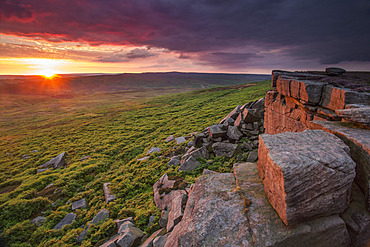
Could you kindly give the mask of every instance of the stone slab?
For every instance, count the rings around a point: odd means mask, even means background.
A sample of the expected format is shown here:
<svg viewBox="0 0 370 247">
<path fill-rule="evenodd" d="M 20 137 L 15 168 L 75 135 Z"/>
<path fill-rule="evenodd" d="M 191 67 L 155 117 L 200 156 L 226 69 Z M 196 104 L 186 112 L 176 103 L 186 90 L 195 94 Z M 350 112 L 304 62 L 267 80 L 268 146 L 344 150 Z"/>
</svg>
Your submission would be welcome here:
<svg viewBox="0 0 370 247">
<path fill-rule="evenodd" d="M 291 226 L 286 226 L 272 207 L 269 202 L 264 191 L 263 185 L 258 175 L 258 171 L 255 163 L 244 163 L 240 164 L 234 164 L 234 173 L 238 187 L 244 196 L 247 208 L 247 215 L 249 219 L 251 230 L 253 235 L 254 247 L 314 247 L 327 247 L 331 246 L 344 247 L 350 245 L 350 239 L 343 220 L 337 215 L 323 217 L 307 221 Z"/>
<path fill-rule="evenodd" d="M 281 219 L 288 225 L 292 225 L 316 217 L 341 213 L 348 207 L 350 197 L 351 185 L 355 177 L 355 169 L 356 165 L 349 155 L 349 149 L 344 142 L 332 134 L 318 130 L 307 130 L 299 133 L 293 132 L 289 132 L 272 135 L 266 134 L 260 135 L 258 154 L 258 170 L 268 198 L 271 204 L 278 213 Z"/>
</svg>

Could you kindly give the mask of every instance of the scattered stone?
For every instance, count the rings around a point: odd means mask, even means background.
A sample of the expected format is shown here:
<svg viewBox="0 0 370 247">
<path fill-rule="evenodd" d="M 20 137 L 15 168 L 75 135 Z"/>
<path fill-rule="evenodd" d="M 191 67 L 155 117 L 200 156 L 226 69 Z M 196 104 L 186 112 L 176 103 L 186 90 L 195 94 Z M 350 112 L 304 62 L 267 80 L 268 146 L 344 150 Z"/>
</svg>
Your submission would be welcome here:
<svg viewBox="0 0 370 247">
<path fill-rule="evenodd" d="M 193 156 L 191 156 L 187 158 L 180 166 L 178 170 L 181 171 L 190 171 L 196 169 L 197 167 L 201 165 Z"/>
<path fill-rule="evenodd" d="M 149 156 L 145 156 L 145 157 L 137 159 L 137 161 L 145 161 L 149 159 L 151 157 Z"/>
<path fill-rule="evenodd" d="M 21 159 L 27 159 L 31 157 L 28 155 L 23 155 L 22 154 Z"/>
<path fill-rule="evenodd" d="M 71 213 L 67 214 L 57 225 L 55 225 L 53 229 L 54 229 L 58 230 L 63 228 L 65 225 L 69 225 L 70 224 L 76 219 L 77 215 L 73 213 Z"/>
<path fill-rule="evenodd" d="M 81 158 L 81 162 L 83 162 L 85 160 L 90 158 L 90 156 L 84 156 Z"/>
<path fill-rule="evenodd" d="M 241 195 L 235 190 L 236 186 L 235 179 L 232 173 L 213 174 L 212 175 L 202 176 L 196 180 L 187 202 L 182 220 L 174 228 L 168 237 L 165 245 L 166 247 L 189 246 L 252 246 L 253 242 L 250 231 L 248 219 L 244 213 L 243 201 Z"/>
<path fill-rule="evenodd" d="M 40 152 L 37 150 L 33 150 L 30 152 Z"/>
<path fill-rule="evenodd" d="M 87 208 L 87 204 L 85 198 L 83 198 L 79 200 L 72 203 L 72 211 L 75 211 L 73 210 L 84 208 L 84 209 Z"/>
<path fill-rule="evenodd" d="M 153 247 L 153 241 L 157 238 L 163 235 L 165 232 L 166 231 L 165 228 L 161 228 L 163 229 L 160 229 L 153 233 L 140 247 Z"/>
<path fill-rule="evenodd" d="M 187 147 L 191 147 L 194 146 L 194 141 L 189 141 L 187 145 Z"/>
<path fill-rule="evenodd" d="M 51 168 L 58 169 L 58 168 L 66 166 L 65 158 L 66 154 L 67 153 L 63 152 L 62 153 L 42 165 L 38 166 L 41 168 L 39 169 L 47 168 Z"/>
<path fill-rule="evenodd" d="M 272 135 L 264 134 L 260 136 L 258 155 L 258 170 L 266 191 L 267 196 L 271 204 L 275 209 L 285 224 L 290 225 L 319 216 L 330 215 L 343 212 L 348 207 L 351 185 L 355 176 L 355 164 L 348 154 L 350 149 L 338 138 L 332 134 L 316 130 L 305 130 L 307 131 L 297 133 L 289 132 Z"/>
<path fill-rule="evenodd" d="M 128 228 L 124 230 L 118 238 L 115 244 L 121 247 L 130 247 L 137 246 L 140 242 L 141 239 L 144 235 L 144 233 L 138 228 L 134 226 L 128 226 Z"/>
<path fill-rule="evenodd" d="M 116 199 L 115 196 L 116 195 L 111 194 L 111 192 L 109 186 L 112 183 L 104 183 L 103 185 L 103 189 L 106 203 L 108 204 L 112 201 Z"/>
<path fill-rule="evenodd" d="M 46 220 L 46 217 L 40 216 L 39 216 L 35 218 L 30 221 L 37 227 L 39 227 L 43 225 Z"/>
<path fill-rule="evenodd" d="M 146 154 L 148 155 L 149 154 L 153 153 L 157 153 L 161 151 L 161 148 L 157 147 L 151 147 Z"/>
<path fill-rule="evenodd" d="M 251 144 L 244 142 L 243 143 L 243 148 L 249 151 L 252 151 L 253 147 Z"/>
<path fill-rule="evenodd" d="M 119 235 L 120 234 L 130 226 L 135 227 L 135 224 L 133 222 L 129 221 L 124 221 L 126 222 L 123 222 L 120 226 L 118 230 Z"/>
<path fill-rule="evenodd" d="M 134 222 L 134 221 L 133 217 L 128 217 L 128 218 L 116 220 L 115 221 L 117 228 L 118 229 L 120 229 L 120 226 L 124 223 L 128 221 L 132 222 L 133 224 Z"/>
<path fill-rule="evenodd" d="M 182 163 L 183 163 L 191 156 L 196 159 L 199 158 L 203 158 L 208 159 L 209 157 L 209 153 L 206 147 L 203 146 L 203 147 L 196 149 L 193 147 L 188 150 L 186 154 L 182 157 L 181 162 Z"/>
<path fill-rule="evenodd" d="M 109 216 L 110 212 L 106 209 L 102 209 L 102 210 L 98 212 L 98 213 L 86 227 L 77 238 L 76 241 L 77 243 L 81 243 L 87 235 L 88 231 L 89 228 L 91 224 L 97 224 L 101 222 L 106 220 Z"/>
<path fill-rule="evenodd" d="M 218 125 L 213 125 L 209 127 L 208 126 L 209 133 L 211 138 L 215 139 L 218 138 L 222 138 L 226 135 L 226 131 L 222 130 L 222 128 Z"/>
<path fill-rule="evenodd" d="M 238 145 L 237 144 L 225 143 L 217 142 L 219 143 L 214 143 L 212 146 L 213 152 L 214 152 L 216 156 L 223 156 L 231 158 L 236 152 L 238 147 Z"/>
<path fill-rule="evenodd" d="M 201 134 L 196 134 L 198 135 L 194 136 L 194 146 L 196 147 L 200 147 L 203 141 L 203 137 L 204 138 L 207 136 L 203 133 L 199 133 Z"/>
<path fill-rule="evenodd" d="M 258 153 L 257 151 L 253 151 L 249 153 L 247 158 L 247 162 L 256 162 L 258 159 Z"/>
<path fill-rule="evenodd" d="M 238 127 L 234 126 L 229 126 L 227 132 L 227 137 L 232 140 L 237 141 L 244 135 L 238 130 Z"/>
<path fill-rule="evenodd" d="M 325 71 L 327 75 L 332 76 L 339 76 L 347 72 L 345 71 L 347 70 L 345 70 L 341 68 L 333 67 L 328 67 L 330 68 L 326 68 Z"/>
<path fill-rule="evenodd" d="M 175 138 L 173 135 L 171 135 L 169 136 L 165 139 L 165 142 L 170 142 L 176 139 Z"/>
<path fill-rule="evenodd" d="M 244 163 L 242 164 L 234 164 L 234 173 L 238 187 L 244 198 L 244 202 L 249 220 L 249 222 L 253 236 L 254 246 L 258 247 L 275 246 L 279 247 L 292 246 L 320 246 L 324 247 L 329 246 L 335 246 L 348 247 L 350 243 L 349 237 L 343 220 L 337 215 L 317 218 L 299 223 L 292 226 L 286 226 L 279 217 L 279 216 L 267 200 L 263 185 L 259 177 L 255 163 Z"/>
<path fill-rule="evenodd" d="M 150 227 L 154 221 L 155 219 L 155 215 L 154 217 L 153 215 L 149 217 L 148 226 L 149 229 Z"/>
<path fill-rule="evenodd" d="M 178 166 L 180 163 L 180 157 L 178 156 L 174 156 L 174 158 L 173 156 L 167 164 L 167 166 Z"/>
<path fill-rule="evenodd" d="M 176 142 L 178 145 L 184 142 L 186 142 L 186 141 L 185 137 L 177 137 L 179 138 L 175 138 Z"/>
</svg>

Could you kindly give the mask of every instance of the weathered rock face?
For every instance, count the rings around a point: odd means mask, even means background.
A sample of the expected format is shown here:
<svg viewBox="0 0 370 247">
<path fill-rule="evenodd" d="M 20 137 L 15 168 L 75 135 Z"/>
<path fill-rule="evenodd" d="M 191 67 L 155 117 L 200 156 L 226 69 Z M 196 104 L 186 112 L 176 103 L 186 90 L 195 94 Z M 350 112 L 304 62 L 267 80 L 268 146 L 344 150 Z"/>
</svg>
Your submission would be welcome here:
<svg viewBox="0 0 370 247">
<path fill-rule="evenodd" d="M 272 79 L 272 85 L 277 90 L 268 92 L 266 96 L 265 107 L 265 125 L 266 133 L 273 134 L 289 131 L 296 132 L 300 132 L 306 129 L 311 129 L 310 121 L 321 121 L 325 120 L 334 121 L 339 121 L 342 119 L 349 121 L 362 122 L 366 125 L 367 118 L 366 108 L 351 110 L 344 110 L 350 105 L 357 104 L 361 104 L 366 107 L 370 106 L 370 94 L 357 92 L 344 88 L 335 87 L 325 82 L 325 75 L 319 74 L 277 71 L 273 71 Z"/>
<path fill-rule="evenodd" d="M 352 108 L 348 109 L 338 110 L 335 111 L 338 116 L 342 117 L 342 121 L 352 122 L 357 123 L 359 123 L 364 126 L 370 128 L 370 106 L 362 106 L 364 107 Z"/>
<path fill-rule="evenodd" d="M 367 209 L 370 213 L 370 130 L 367 129 L 351 128 L 340 123 L 341 122 L 314 121 L 312 127 L 316 129 L 320 129 L 334 134 L 345 142 L 345 143 L 350 149 L 350 154 L 352 158 L 356 163 L 356 173 L 355 182 L 359 185 L 365 196 L 366 206 L 367 204 Z"/>
<path fill-rule="evenodd" d="M 349 149 L 340 139 L 329 133 L 323 131 L 311 130 L 298 133 L 289 132 L 273 135 L 264 134 L 260 136 L 258 156 L 259 156 L 258 167 L 259 174 L 263 183 L 268 198 L 271 204 L 275 209 L 285 224 L 290 225 L 319 216 L 341 213 L 346 209 L 349 203 L 350 189 L 355 176 L 355 163 L 349 156 Z"/>
<path fill-rule="evenodd" d="M 169 232 L 173 230 L 174 226 L 178 224 L 181 220 L 183 216 L 184 211 L 187 200 L 187 194 L 180 194 L 173 198 L 173 199 L 171 203 L 171 208 L 169 212 L 168 219 L 167 228 L 167 232 Z"/>
<path fill-rule="evenodd" d="M 183 217 L 180 223 L 176 225 L 168 237 L 165 247 L 187 246 L 252 246 L 250 230 L 247 217 L 243 213 L 244 209 L 242 197 L 235 190 L 236 187 L 234 175 L 228 172 L 223 174 L 205 175 L 198 178 L 195 183 L 190 193 Z"/>
<path fill-rule="evenodd" d="M 310 220 L 291 226 L 286 226 L 272 207 L 269 202 L 264 191 L 264 188 L 259 177 L 255 163 L 244 163 L 242 164 L 234 164 L 234 172 L 237 184 L 245 198 L 244 200 L 248 210 L 246 214 L 249 220 L 251 231 L 253 236 L 254 246 L 259 247 L 273 246 L 276 247 L 294 247 L 298 246 L 307 247 L 348 246 L 350 245 L 350 240 L 343 220 L 337 215 L 333 215 Z"/>
<path fill-rule="evenodd" d="M 53 229 L 54 229 L 58 230 L 63 228 L 65 225 L 69 225 L 70 224 L 76 219 L 77 215 L 73 213 L 71 213 L 67 214 L 57 225 L 55 225 Z"/>
</svg>

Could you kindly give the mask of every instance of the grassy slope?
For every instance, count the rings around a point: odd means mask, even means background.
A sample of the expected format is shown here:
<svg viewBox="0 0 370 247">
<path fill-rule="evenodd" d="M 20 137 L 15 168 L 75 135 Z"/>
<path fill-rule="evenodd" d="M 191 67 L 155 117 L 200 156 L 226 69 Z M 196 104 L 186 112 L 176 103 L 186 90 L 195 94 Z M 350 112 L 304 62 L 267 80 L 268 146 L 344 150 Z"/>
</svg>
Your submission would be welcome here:
<svg viewBox="0 0 370 247">
<path fill-rule="evenodd" d="M 183 174 L 165 166 L 169 159 L 157 157 L 168 155 L 175 144 L 162 141 L 169 135 L 182 136 L 195 131 L 199 132 L 209 125 L 216 123 L 236 106 L 263 97 L 269 88 L 269 82 L 259 82 L 255 86 L 242 88 L 239 86 L 217 90 L 212 89 L 158 97 L 139 102 L 127 101 L 116 97 L 114 101 L 98 101 L 91 105 L 77 104 L 75 99 L 56 99 L 52 102 L 42 101 L 36 105 L 15 107 L 5 111 L 4 121 L 0 122 L 0 155 L 1 159 L 0 170 L 0 223 L 3 239 L 14 246 L 74 246 L 76 237 L 83 230 L 79 227 L 90 221 L 99 210 L 106 208 L 111 211 L 110 219 L 102 225 L 92 227 L 82 246 L 93 246 L 100 240 L 113 234 L 115 225 L 113 219 L 133 216 L 137 225 L 150 234 L 159 227 L 156 222 L 148 229 L 147 222 L 150 215 L 156 215 L 157 222 L 160 214 L 152 200 L 152 186 L 164 172 L 185 177 L 187 181 L 193 182 L 205 165 L 191 173 Z M 87 209 L 77 210 L 77 220 L 71 225 L 59 230 L 51 230 L 55 224 L 71 211 L 71 206 L 65 202 L 78 200 L 84 196 L 89 204 Z M 51 170 L 36 175 L 37 167 L 63 151 L 68 153 L 67 162 L 67 169 Z M 106 182 L 112 182 L 112 190 L 118 199 L 108 205 L 105 204 L 101 185 Z M 209 169 L 225 172 L 230 171 L 234 159 L 220 158 Z M 136 159 L 145 156 L 146 151 L 153 146 L 162 147 L 161 154 L 152 154 L 149 160 L 137 163 Z M 29 221 L 34 217 L 41 214 L 44 210 L 47 220 L 43 226 L 36 229 Z M 55 184 L 52 191 L 42 190 L 51 183 Z M 79 160 L 85 155 L 92 156 L 83 162 Z M 23 154 L 31 155 L 29 159 L 20 159 Z M 47 110 L 54 105 L 53 111 Z M 55 205 L 51 206 L 52 201 L 56 201 Z M 36 149 L 40 152 L 31 152 Z"/>
</svg>

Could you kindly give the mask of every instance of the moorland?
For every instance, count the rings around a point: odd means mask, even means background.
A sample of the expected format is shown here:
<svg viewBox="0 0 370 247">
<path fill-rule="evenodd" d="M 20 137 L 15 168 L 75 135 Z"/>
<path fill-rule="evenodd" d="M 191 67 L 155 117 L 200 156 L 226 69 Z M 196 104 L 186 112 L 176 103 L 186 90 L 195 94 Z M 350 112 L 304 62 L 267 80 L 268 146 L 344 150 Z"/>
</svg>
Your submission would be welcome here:
<svg viewBox="0 0 370 247">
<path fill-rule="evenodd" d="M 159 229 L 158 222 L 160 214 L 153 201 L 153 184 L 165 173 L 175 176 L 181 176 L 191 184 L 202 173 L 204 166 L 211 170 L 222 172 L 230 172 L 235 158 L 215 157 L 213 164 L 207 164 L 207 160 L 199 159 L 202 165 L 195 170 L 187 173 L 177 171 L 176 167 L 167 167 L 168 157 L 176 145 L 173 141 L 168 143 L 163 140 L 170 135 L 185 136 L 192 132 L 200 132 L 206 127 L 218 122 L 237 105 L 258 99 L 264 96 L 270 87 L 269 81 L 260 81 L 268 78 L 261 76 L 249 77 L 245 75 L 174 73 L 147 73 L 139 75 L 132 74 L 59 77 L 48 79 L 35 76 L 11 78 L 0 78 L 0 219 L 1 245 L 10 246 L 76 246 L 76 237 L 82 232 L 83 228 L 101 209 L 106 208 L 111 212 L 109 219 L 102 224 L 90 227 L 88 235 L 80 246 L 94 246 L 100 241 L 112 235 L 116 231 L 114 220 L 133 216 L 136 225 L 149 234 Z M 71 212 L 71 203 L 84 197 L 88 203 L 87 209 L 78 209 L 78 218 L 71 224 L 59 230 L 52 229 L 66 214 Z M 52 169 L 36 174 L 38 167 L 62 152 L 67 152 L 67 166 L 63 169 Z M 117 199 L 106 205 L 102 185 L 107 182 L 111 182 L 111 190 Z M 152 153 L 147 161 L 139 161 L 151 147 L 161 147 L 161 153 Z M 45 223 L 40 227 L 36 227 L 30 220 L 41 215 L 46 217 Z M 148 227 L 149 216 L 155 216 L 154 222 Z M 52 188 L 44 189 L 52 183 Z M 179 145 L 186 147 L 186 142 Z"/>
</svg>

